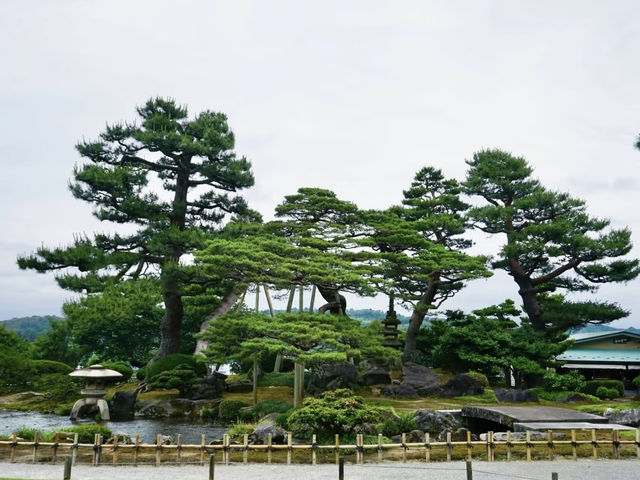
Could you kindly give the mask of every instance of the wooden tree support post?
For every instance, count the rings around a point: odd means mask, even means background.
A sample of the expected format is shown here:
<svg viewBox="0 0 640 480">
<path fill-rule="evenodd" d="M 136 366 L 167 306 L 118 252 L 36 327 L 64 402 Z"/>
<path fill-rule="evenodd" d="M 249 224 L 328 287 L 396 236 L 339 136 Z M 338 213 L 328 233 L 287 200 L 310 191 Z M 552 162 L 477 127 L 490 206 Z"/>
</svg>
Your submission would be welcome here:
<svg viewBox="0 0 640 480">
<path fill-rule="evenodd" d="M 268 288 L 266 284 L 263 284 L 263 289 L 267 302 L 271 318 L 275 316 L 275 314 L 271 297 Z"/>
<path fill-rule="evenodd" d="M 312 288 L 311 295 L 309 309 L 309 313 L 313 313 L 314 311 L 314 306 L 316 291 L 317 287 L 314 284 Z"/>
<path fill-rule="evenodd" d="M 253 405 L 256 406 L 258 402 L 258 361 L 257 354 L 254 354 L 253 361 L 253 371 L 252 369 L 253 376 L 252 393 Z"/>
<path fill-rule="evenodd" d="M 71 478 L 71 472 L 73 460 L 71 456 L 66 456 L 65 459 L 64 465 L 63 480 L 70 480 Z"/>
<path fill-rule="evenodd" d="M 290 290 L 290 292 L 288 300 L 286 309 L 286 313 L 291 313 L 293 302 L 295 291 L 295 286 L 292 286 Z"/>
</svg>

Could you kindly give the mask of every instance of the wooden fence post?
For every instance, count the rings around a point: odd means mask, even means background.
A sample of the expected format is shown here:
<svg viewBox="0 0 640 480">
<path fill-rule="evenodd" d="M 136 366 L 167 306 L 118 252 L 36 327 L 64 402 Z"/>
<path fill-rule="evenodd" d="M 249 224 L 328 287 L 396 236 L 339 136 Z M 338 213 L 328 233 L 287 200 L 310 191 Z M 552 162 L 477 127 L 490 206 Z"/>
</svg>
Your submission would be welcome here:
<svg viewBox="0 0 640 480">
<path fill-rule="evenodd" d="M 133 460 L 134 465 L 137 465 L 140 446 L 140 435 L 138 432 L 135 436 L 134 447 L 134 462 Z"/>
<path fill-rule="evenodd" d="M 98 454 L 98 434 L 94 434 L 94 440 L 92 462 L 93 466 L 96 466 L 98 462 L 97 460 Z"/>
<path fill-rule="evenodd" d="M 383 457 L 382 438 L 383 437 L 382 433 L 379 433 L 378 436 L 378 451 L 377 449 L 378 455 L 378 462 L 382 462 L 383 461 Z"/>
<path fill-rule="evenodd" d="M 248 435 L 246 432 L 243 436 L 243 463 L 246 464 L 248 463 Z"/>
<path fill-rule="evenodd" d="M 311 453 L 312 455 L 312 465 L 316 465 L 317 463 L 317 438 L 316 434 L 313 434 L 312 437 Z"/>
<path fill-rule="evenodd" d="M 36 431 L 34 435 L 33 450 L 33 451 L 32 463 L 37 463 L 38 451 L 39 442 L 40 436 L 40 432 Z"/>
<path fill-rule="evenodd" d="M 552 480 L 558 480 L 559 476 L 558 478 L 558 473 L 556 472 L 552 472 Z"/>
<path fill-rule="evenodd" d="M 181 463 L 182 441 L 182 434 L 178 434 L 177 437 L 176 456 L 176 460 L 179 466 Z"/>
<path fill-rule="evenodd" d="M 334 441 L 335 439 L 335 446 L 334 451 L 335 449 L 334 457 L 335 455 L 335 461 L 337 465 L 339 462 L 340 455 L 340 451 L 339 444 L 340 446 L 339 438 L 339 434 L 335 434 Z"/>
<path fill-rule="evenodd" d="M 493 433 L 494 432 L 490 431 L 487 434 L 487 460 L 488 462 L 492 462 L 494 461 L 493 442 Z"/>
<path fill-rule="evenodd" d="M 402 449 L 403 447 L 402 455 L 402 459 L 403 463 L 406 463 L 407 455 L 406 437 L 406 433 L 403 432 L 401 435 Z"/>
<path fill-rule="evenodd" d="M 613 430 L 612 433 L 612 455 L 614 459 L 618 460 L 620 459 L 619 438 L 619 433 L 617 430 Z"/>
<path fill-rule="evenodd" d="M 160 466 L 161 462 L 162 442 L 162 434 L 157 434 L 156 441 L 156 466 Z"/>
<path fill-rule="evenodd" d="M 427 431 L 425 434 L 425 460 L 427 463 L 430 462 L 430 454 L 431 448 L 430 439 L 430 435 Z"/>
<path fill-rule="evenodd" d="M 230 441 L 230 436 L 226 433 L 223 437 L 224 450 L 225 460 L 225 465 L 229 465 L 230 463 L 230 447 L 229 449 Z"/>
<path fill-rule="evenodd" d="M 572 452 L 572 457 L 574 461 L 577 461 L 577 448 L 576 437 L 576 433 L 575 429 L 572 429 L 571 432 Z"/>
<path fill-rule="evenodd" d="M 532 447 L 531 440 L 531 434 L 530 430 L 526 430 L 526 461 L 530 462 L 531 460 L 531 445 Z"/>
<path fill-rule="evenodd" d="M 363 435 L 361 434 L 357 434 L 356 440 L 357 444 L 357 454 L 358 452 L 357 459 L 358 463 L 361 464 L 363 463 L 363 456 L 364 451 L 363 446 Z"/>
<path fill-rule="evenodd" d="M 593 459 L 596 460 L 598 459 L 598 452 L 597 450 L 598 446 L 596 437 L 596 433 L 595 429 L 592 429 L 591 432 L 592 443 L 593 453 Z"/>
<path fill-rule="evenodd" d="M 291 432 L 287 432 L 287 465 L 291 464 L 292 454 L 292 437 Z"/>
<path fill-rule="evenodd" d="M 473 480 L 472 469 L 472 464 L 471 460 L 467 460 L 466 463 L 466 479 L 469 480 Z"/>
<path fill-rule="evenodd" d="M 637 458 L 639 458 L 640 460 L 640 428 L 639 428 L 637 429 L 636 430 L 636 450 Z"/>
<path fill-rule="evenodd" d="M 209 459 L 209 480 L 214 480 L 215 460 L 215 452 L 212 452 Z"/>
<path fill-rule="evenodd" d="M 471 432 L 467 431 L 466 437 L 467 445 L 467 460 L 470 461 L 472 460 L 472 445 L 471 440 L 472 442 Z"/>
<path fill-rule="evenodd" d="M 71 456 L 66 456 L 65 459 L 64 465 L 63 480 L 70 480 L 71 478 L 72 458 Z"/>
<path fill-rule="evenodd" d="M 15 463 L 15 451 L 17 444 L 17 432 L 13 432 L 12 435 L 12 442 L 10 448 L 10 461 L 11 463 Z M 638 447 L 639 455 L 640 458 L 640 447 Z"/>
<path fill-rule="evenodd" d="M 341 455 L 339 458 L 338 469 L 339 480 L 344 480 L 344 459 Z"/>
<path fill-rule="evenodd" d="M 72 464 L 75 465 L 77 461 L 78 447 L 79 434 L 75 432 L 72 447 Z"/>
<path fill-rule="evenodd" d="M 54 466 L 57 462 L 58 444 L 59 445 L 57 441 L 51 446 L 52 450 L 52 464 L 54 464 Z"/>
<path fill-rule="evenodd" d="M 112 463 L 114 467 L 117 466 L 118 460 L 118 443 L 119 439 L 118 434 L 114 434 L 113 439 L 113 448 L 112 459 Z"/>
<path fill-rule="evenodd" d="M 451 462 L 452 453 L 451 436 L 451 432 L 447 430 L 446 437 L 446 456 L 447 462 Z"/>
<path fill-rule="evenodd" d="M 512 442 L 511 431 L 507 431 L 507 438 L 506 442 L 507 450 L 507 461 L 511 461 L 512 451 Z"/>
<path fill-rule="evenodd" d="M 554 451 L 553 434 L 552 430 L 548 430 L 547 435 L 547 444 L 549 451 L 549 460 L 554 460 Z"/>
<path fill-rule="evenodd" d="M 268 433 L 267 444 L 267 463 L 271 465 L 272 459 L 272 433 Z M 315 442 L 315 434 L 314 436 L 314 444 Z"/>
<path fill-rule="evenodd" d="M 205 434 L 202 434 L 201 437 L 200 456 L 200 463 L 203 467 L 204 463 L 205 445 Z"/>
</svg>

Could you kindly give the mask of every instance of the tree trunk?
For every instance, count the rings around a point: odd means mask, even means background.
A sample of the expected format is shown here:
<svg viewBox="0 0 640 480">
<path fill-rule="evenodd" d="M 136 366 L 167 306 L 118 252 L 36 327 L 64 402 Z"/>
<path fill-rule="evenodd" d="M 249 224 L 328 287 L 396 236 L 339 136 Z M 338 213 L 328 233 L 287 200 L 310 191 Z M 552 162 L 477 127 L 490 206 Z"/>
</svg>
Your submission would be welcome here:
<svg viewBox="0 0 640 480">
<path fill-rule="evenodd" d="M 337 289 L 318 286 L 318 291 L 327 303 L 318 309 L 318 313 L 323 314 L 328 310 L 332 314 L 345 315 L 347 303 L 345 297 L 339 293 Z"/>
<path fill-rule="evenodd" d="M 252 387 L 253 405 L 257 405 L 258 401 L 258 360 L 257 355 L 254 354 L 253 363 L 253 383 Z"/>
<path fill-rule="evenodd" d="M 313 313 L 314 307 L 315 298 L 316 290 L 317 289 L 316 285 L 313 285 L 311 294 L 309 310 L 309 313 Z"/>
<path fill-rule="evenodd" d="M 295 286 L 292 286 L 290 290 L 290 292 L 288 300 L 286 309 L 286 313 L 291 313 L 293 302 L 295 291 Z"/>
<path fill-rule="evenodd" d="M 163 292 L 165 311 L 161 325 L 161 339 L 158 351 L 150 361 L 149 365 L 161 358 L 170 354 L 178 353 L 180 349 L 180 337 L 181 325 L 183 317 L 183 308 L 182 297 L 179 291 L 179 288 L 176 282 L 172 280 L 163 282 Z"/>
<path fill-rule="evenodd" d="M 404 361 L 411 361 L 415 358 L 417 350 L 417 338 L 425 317 L 435 298 L 438 287 L 439 279 L 437 278 L 431 281 L 427 290 L 420 298 L 415 306 L 410 319 L 405 338 L 405 345 L 402 356 Z"/>
<path fill-rule="evenodd" d="M 229 291 L 223 297 L 218 305 L 210 315 L 205 318 L 200 327 L 200 333 L 203 333 L 211 320 L 218 318 L 227 313 L 231 310 L 234 304 L 238 300 L 238 296 L 233 291 Z M 208 341 L 199 339 L 197 342 L 194 354 L 199 354 L 208 347 Z"/>
<path fill-rule="evenodd" d="M 537 331 L 546 332 L 546 326 L 541 318 L 541 308 L 536 295 L 535 289 L 530 278 L 524 275 L 517 274 L 511 271 L 512 276 L 519 287 L 518 293 L 521 297 L 523 302 L 523 309 L 531 322 L 533 328 Z"/>
</svg>

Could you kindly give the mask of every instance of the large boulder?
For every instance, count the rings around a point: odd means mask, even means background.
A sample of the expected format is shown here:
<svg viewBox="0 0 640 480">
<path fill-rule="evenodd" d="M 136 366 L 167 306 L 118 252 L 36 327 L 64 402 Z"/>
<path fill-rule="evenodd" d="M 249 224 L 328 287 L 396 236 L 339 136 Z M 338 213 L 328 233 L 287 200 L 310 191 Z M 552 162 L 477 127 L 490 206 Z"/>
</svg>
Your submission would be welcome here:
<svg viewBox="0 0 640 480">
<path fill-rule="evenodd" d="M 418 394 L 422 395 L 422 392 L 427 392 L 439 387 L 442 383 L 437 374 L 432 369 L 416 363 L 406 362 L 403 367 L 403 375 L 401 383 L 402 386 L 413 388 Z"/>
<path fill-rule="evenodd" d="M 249 443 L 256 445 L 264 445 L 268 444 L 269 435 L 271 435 L 273 445 L 274 444 L 285 444 L 287 440 L 287 431 L 276 425 L 274 420 L 268 419 L 262 419 L 267 421 L 262 421 L 254 428 L 252 433 L 249 436 Z"/>
<path fill-rule="evenodd" d="M 139 389 L 128 391 L 117 391 L 108 403 L 110 416 L 111 420 L 118 421 L 133 420 L 135 413 L 135 405 L 137 396 Z"/>
<path fill-rule="evenodd" d="M 538 402 L 539 400 L 536 394 L 530 390 L 510 390 L 496 389 L 494 393 L 496 397 L 499 402 L 508 403 L 519 403 L 534 402 Z"/>
<path fill-rule="evenodd" d="M 414 420 L 418 429 L 433 434 L 437 434 L 445 430 L 455 431 L 462 427 L 458 420 L 449 412 L 440 412 L 429 409 L 418 409 L 414 415 Z"/>
<path fill-rule="evenodd" d="M 356 383 L 356 366 L 349 362 L 335 362 L 337 363 L 324 364 L 314 368 L 309 377 L 308 383 L 306 388 L 308 392 L 313 395 L 329 390 L 334 390 L 338 388 L 350 388 Z"/>
<path fill-rule="evenodd" d="M 464 374 L 458 374 L 451 380 L 441 387 L 441 396 L 448 398 L 466 395 L 475 395 L 482 394 L 484 390 L 483 386 L 477 381 L 471 377 Z"/>
<path fill-rule="evenodd" d="M 640 426 L 640 409 L 635 409 L 621 410 L 617 411 L 609 408 L 604 411 L 604 417 L 608 418 L 610 423 L 616 423 L 636 427 Z"/>
<path fill-rule="evenodd" d="M 376 367 L 363 372 L 360 377 L 358 383 L 365 386 L 378 385 L 386 385 L 391 384 L 391 379 L 389 371 L 380 367 Z"/>
<path fill-rule="evenodd" d="M 140 401 L 136 403 L 135 417 L 152 418 L 160 418 L 173 416 L 174 412 L 174 409 L 170 401 L 165 400 L 161 401 Z"/>
<path fill-rule="evenodd" d="M 390 385 L 382 388 L 381 393 L 384 396 L 394 398 L 418 398 L 419 396 L 415 389 L 409 386 L 399 385 Z"/>
<path fill-rule="evenodd" d="M 221 373 L 216 372 L 203 378 L 201 382 L 195 390 L 195 393 L 190 397 L 194 400 L 213 399 L 221 398 L 226 386 L 225 379 L 226 381 L 227 376 Z"/>
<path fill-rule="evenodd" d="M 248 379 L 237 380 L 231 381 L 226 383 L 226 389 L 231 393 L 247 393 L 252 391 L 253 387 L 253 382 Z"/>
</svg>

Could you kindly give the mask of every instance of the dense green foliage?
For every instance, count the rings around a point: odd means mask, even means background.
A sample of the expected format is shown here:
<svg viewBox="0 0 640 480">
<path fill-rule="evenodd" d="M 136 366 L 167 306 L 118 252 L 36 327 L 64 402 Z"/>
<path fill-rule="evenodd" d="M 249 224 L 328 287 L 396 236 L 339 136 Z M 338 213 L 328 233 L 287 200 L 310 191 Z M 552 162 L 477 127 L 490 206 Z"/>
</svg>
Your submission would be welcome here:
<svg viewBox="0 0 640 480">
<path fill-rule="evenodd" d="M 227 214 L 245 215 L 249 213 L 245 200 L 230 193 L 252 186 L 254 181 L 250 163 L 243 157 L 237 157 L 234 151 L 235 139 L 224 114 L 205 110 L 190 120 L 187 109 L 171 99 L 153 98 L 136 109 L 140 122 L 108 125 L 97 141 L 83 141 L 77 145 L 77 150 L 86 161 L 75 169 L 70 188 L 75 197 L 92 205 L 94 215 L 101 221 L 135 226 L 136 230 L 127 234 L 96 234 L 92 239 L 84 235 L 76 237 L 70 246 L 63 248 L 40 248 L 32 255 L 18 258 L 18 266 L 42 272 L 54 270 L 60 272 L 56 278 L 61 287 L 77 291 L 98 292 L 126 278 L 137 279 L 157 272 L 164 305 L 160 343 L 156 358 L 179 351 L 184 308 L 183 296 L 201 293 L 205 290 L 184 289 L 190 283 L 179 260 L 202 243 L 203 232 L 214 232 Z M 149 186 L 162 185 L 164 196 Z"/>
<path fill-rule="evenodd" d="M 238 417 L 241 409 L 249 406 L 249 404 L 243 401 L 239 400 L 233 400 L 227 399 L 220 402 L 218 410 L 218 415 L 220 419 L 225 420 L 236 420 Z"/>
<path fill-rule="evenodd" d="M 202 377 L 207 373 L 207 369 L 201 358 L 186 354 L 172 354 L 164 357 L 146 368 L 146 379 L 151 382 L 155 377 L 163 372 L 171 370 L 181 365 L 186 365 L 195 372 L 198 376 Z"/>
<path fill-rule="evenodd" d="M 600 396 L 597 392 L 599 388 L 603 387 L 607 389 L 614 389 L 616 392 L 616 397 L 620 397 L 624 396 L 624 385 L 621 381 L 617 380 L 591 380 L 587 381 L 582 391 L 587 394 L 594 395 L 600 397 Z"/>
<path fill-rule="evenodd" d="M 625 282 L 637 277 L 640 272 L 639 260 L 623 258 L 631 251 L 630 231 L 626 229 L 611 229 L 609 220 L 588 216 L 584 202 L 567 194 L 546 189 L 540 182 L 532 177 L 533 169 L 525 159 L 499 150 L 485 150 L 477 153 L 467 163 L 469 167 L 465 184 L 466 193 L 484 198 L 485 204 L 471 209 L 468 214 L 475 226 L 486 233 L 503 236 L 506 240 L 492 266 L 507 271 L 517 285 L 525 311 L 535 331 L 557 333 L 589 323 L 606 323 L 629 314 L 615 304 L 595 301 L 569 302 L 564 300 L 548 302 L 546 296 L 561 288 L 567 291 L 594 291 L 600 283 Z"/>
<path fill-rule="evenodd" d="M 307 439 L 311 438 L 312 434 L 317 434 L 320 439 L 332 438 L 334 434 L 349 434 L 358 433 L 357 428 L 365 424 L 376 425 L 381 419 L 380 412 L 377 408 L 366 405 L 360 397 L 354 395 L 352 391 L 347 389 L 339 389 L 334 391 L 325 392 L 318 398 L 309 398 L 305 399 L 303 407 L 297 410 L 288 416 L 287 424 L 294 436 Z"/>
<path fill-rule="evenodd" d="M 34 375 L 53 374 L 59 374 L 66 375 L 72 372 L 74 370 L 70 366 L 64 363 L 47 360 L 32 360 L 30 363 Z"/>
<path fill-rule="evenodd" d="M 583 376 L 576 371 L 573 370 L 565 374 L 559 374 L 552 371 L 548 371 L 543 375 L 543 380 L 545 388 L 552 391 L 555 390 L 571 391 L 576 392 L 584 391 L 587 383 Z"/>
<path fill-rule="evenodd" d="M 133 369 L 129 365 L 124 362 L 120 361 L 116 362 L 106 361 L 108 362 L 101 362 L 101 364 L 104 368 L 114 370 L 122 374 L 122 377 L 117 380 L 120 382 L 128 382 L 131 378 L 133 374 Z"/>
<path fill-rule="evenodd" d="M 180 364 L 171 369 L 162 371 L 154 375 L 148 382 L 148 386 L 153 389 L 178 389 L 182 396 L 190 396 L 194 389 L 200 382 L 202 376 L 197 374 L 193 365 L 185 364 Z"/>
</svg>

